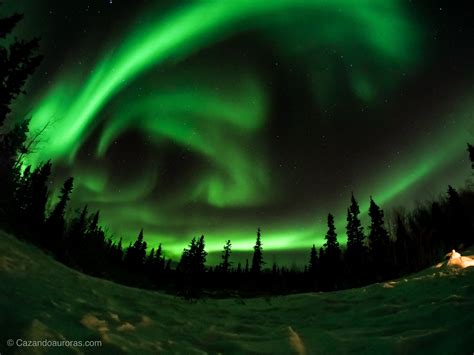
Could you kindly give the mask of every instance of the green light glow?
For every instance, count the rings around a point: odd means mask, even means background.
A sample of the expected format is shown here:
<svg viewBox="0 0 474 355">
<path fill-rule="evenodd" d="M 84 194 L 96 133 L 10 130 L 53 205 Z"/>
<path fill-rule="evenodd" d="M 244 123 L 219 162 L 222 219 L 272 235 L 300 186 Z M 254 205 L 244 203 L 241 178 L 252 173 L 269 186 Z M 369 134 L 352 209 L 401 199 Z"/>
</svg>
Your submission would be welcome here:
<svg viewBox="0 0 474 355">
<path fill-rule="evenodd" d="M 234 66 L 205 63 L 191 70 L 174 72 L 173 67 L 230 38 L 248 32 L 270 43 L 278 58 L 307 73 L 314 101 L 323 109 L 338 102 L 342 85 L 347 85 L 354 99 L 363 104 L 375 103 L 384 95 L 389 95 L 405 76 L 416 71 L 422 58 L 421 31 L 400 1 L 394 0 L 234 0 L 230 1 L 195 1 L 176 8 L 153 21 L 138 24 L 124 38 L 112 39 L 95 64 L 85 69 L 64 68 L 37 102 L 32 113 L 31 131 L 35 132 L 50 122 L 39 149 L 25 160 L 25 164 L 35 164 L 48 159 L 76 177 L 75 201 L 77 205 L 88 203 L 91 208 L 100 208 L 103 221 L 117 237 L 123 236 L 126 241 L 133 239 L 142 225 L 149 245 L 163 243 L 168 255 L 178 255 L 192 235 L 206 233 L 206 247 L 209 252 L 220 250 L 227 239 L 231 239 L 234 250 L 250 250 L 254 243 L 256 227 L 262 225 L 264 249 L 268 250 L 307 249 L 314 243 L 321 244 L 326 228 L 324 220 L 327 212 L 335 212 L 339 236 L 343 236 L 345 209 L 350 196 L 344 196 L 330 206 L 314 206 L 303 218 L 282 213 L 280 217 L 259 214 L 260 209 L 280 202 L 285 188 L 271 163 L 266 129 L 271 121 L 271 85 L 253 64 L 237 62 Z M 440 132 L 430 143 L 445 147 L 440 154 L 433 155 L 415 145 L 412 152 L 403 157 L 404 165 L 394 166 L 391 173 L 375 166 L 367 181 L 358 181 L 361 190 L 355 192 L 360 201 L 362 213 L 366 215 L 370 193 L 380 205 L 396 202 L 430 174 L 459 154 L 458 130 Z M 159 155 L 170 146 L 181 148 L 185 153 L 199 158 L 200 163 L 191 176 L 185 176 L 179 189 L 167 191 L 160 189 L 166 167 Z M 156 155 L 133 157 L 138 162 L 147 162 L 145 168 L 110 168 L 111 153 L 124 135 L 131 132 L 137 133 Z M 342 72 L 347 81 L 339 82 L 336 78 Z M 287 121 L 296 122 L 298 112 Z M 461 117 L 467 111 L 459 108 Z"/>
</svg>

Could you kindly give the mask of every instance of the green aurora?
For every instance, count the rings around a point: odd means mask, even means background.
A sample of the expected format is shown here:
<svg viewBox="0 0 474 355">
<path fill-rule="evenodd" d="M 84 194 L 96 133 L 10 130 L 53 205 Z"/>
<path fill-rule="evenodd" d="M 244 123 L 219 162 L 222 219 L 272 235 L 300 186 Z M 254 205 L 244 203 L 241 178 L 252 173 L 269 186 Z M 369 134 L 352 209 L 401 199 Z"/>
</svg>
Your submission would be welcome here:
<svg viewBox="0 0 474 355">
<path fill-rule="evenodd" d="M 284 0 L 262 1 L 237 0 L 187 2 L 162 12 L 158 6 L 148 6 L 145 20 L 131 19 L 130 30 L 110 37 L 96 58 L 81 66 L 66 63 L 45 87 L 34 92 L 36 98 L 31 113 L 31 133 L 47 127 L 35 152 L 26 158 L 25 165 L 35 165 L 50 158 L 58 169 L 54 186 L 58 191 L 62 179 L 69 174 L 75 177 L 74 203 L 76 207 L 86 204 L 91 208 L 100 208 L 103 221 L 115 238 L 123 237 L 126 242 L 133 240 L 142 225 L 149 245 L 163 244 L 168 255 L 176 257 L 194 235 L 205 234 L 207 251 L 219 251 L 227 239 L 231 239 L 234 250 L 250 251 L 254 243 L 256 227 L 262 226 L 264 249 L 268 251 L 308 250 L 313 243 L 322 244 L 326 228 L 325 217 L 329 211 L 335 213 L 340 238 L 344 239 L 345 213 L 352 190 L 360 201 L 362 214 L 366 214 L 370 195 L 385 208 L 408 204 L 419 196 L 440 193 L 448 182 L 431 177 L 441 171 L 452 179 L 449 183 L 460 184 L 467 175 L 469 166 L 461 167 L 463 143 L 469 140 L 472 123 L 473 92 L 467 92 L 448 107 L 439 106 L 438 113 L 426 112 L 434 118 L 429 137 L 401 143 L 405 148 L 387 169 L 388 156 L 369 166 L 349 187 L 332 192 L 337 199 L 307 203 L 294 211 L 291 205 L 299 202 L 287 198 L 286 186 L 277 169 L 269 140 L 265 138 L 273 119 L 273 99 L 267 73 L 261 71 L 251 60 L 224 57 L 218 67 L 201 54 L 248 32 L 270 46 L 279 60 L 275 65 L 291 65 L 306 73 L 313 101 L 322 112 L 340 104 L 341 92 L 348 91 L 359 107 L 377 107 L 420 71 L 425 56 L 430 55 L 430 46 L 425 43 L 426 26 L 398 0 L 351 0 Z M 165 163 L 168 146 L 178 147 L 199 161 L 193 171 L 172 175 L 179 188 L 168 189 L 160 182 L 170 174 Z M 144 164 L 138 169 L 110 163 L 117 157 L 111 153 L 129 133 L 141 136 L 147 147 L 143 153 L 127 150 L 127 157 Z M 337 80 L 341 67 L 345 70 L 346 80 Z M 452 115 L 456 116 L 456 125 L 446 125 Z M 433 155 L 432 146 L 443 147 Z M 298 120 L 296 113 L 287 120 Z M 271 214 L 273 204 L 280 207 Z"/>
</svg>

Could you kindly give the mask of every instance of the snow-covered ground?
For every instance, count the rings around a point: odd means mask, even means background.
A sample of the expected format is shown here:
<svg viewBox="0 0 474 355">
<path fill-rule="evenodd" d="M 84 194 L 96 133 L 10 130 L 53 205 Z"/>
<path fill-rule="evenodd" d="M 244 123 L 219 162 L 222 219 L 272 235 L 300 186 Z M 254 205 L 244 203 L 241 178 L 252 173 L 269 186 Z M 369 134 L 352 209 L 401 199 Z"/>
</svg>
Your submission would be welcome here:
<svg viewBox="0 0 474 355">
<path fill-rule="evenodd" d="M 347 353 L 398 354 L 472 354 L 474 350 L 474 267 L 461 268 L 456 266 L 440 265 L 406 278 L 363 288 L 331 293 L 312 293 L 268 298 L 207 300 L 192 304 L 172 296 L 127 287 L 83 275 L 60 264 L 34 247 L 0 232 L 0 353 L 53 353 L 57 354 L 78 353 L 137 354 L 162 353 L 197 354 L 343 354 Z M 6 347 L 7 339 L 38 340 L 102 340 L 102 347 L 90 348 Z"/>
</svg>

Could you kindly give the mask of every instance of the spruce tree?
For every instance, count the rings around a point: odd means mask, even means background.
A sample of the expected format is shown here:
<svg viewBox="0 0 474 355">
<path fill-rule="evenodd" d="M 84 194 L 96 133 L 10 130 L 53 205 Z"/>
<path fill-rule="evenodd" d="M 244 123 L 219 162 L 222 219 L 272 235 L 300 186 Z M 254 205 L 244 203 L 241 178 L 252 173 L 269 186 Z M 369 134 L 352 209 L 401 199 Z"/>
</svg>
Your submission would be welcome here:
<svg viewBox="0 0 474 355">
<path fill-rule="evenodd" d="M 371 260 L 373 263 L 373 271 L 375 272 L 375 276 L 380 279 L 388 276 L 391 262 L 390 257 L 390 242 L 388 233 L 384 225 L 384 215 L 383 211 L 374 201 L 371 196 L 370 200 L 369 215 L 371 219 L 370 230 L 368 238 L 369 244 L 369 249 Z"/>
<path fill-rule="evenodd" d="M 183 273 L 190 273 L 192 269 L 193 265 L 193 255 L 195 254 L 196 246 L 196 239 L 194 236 L 190 243 L 188 248 L 184 248 L 182 254 L 180 261 L 178 265 L 178 270 Z"/>
<path fill-rule="evenodd" d="M 66 248 L 76 261 L 82 258 L 84 251 L 84 243 L 85 235 L 87 227 L 88 215 L 88 208 L 86 204 L 81 211 L 77 211 L 75 216 L 72 220 L 69 226 L 67 242 Z"/>
<path fill-rule="evenodd" d="M 318 265 L 318 259 L 317 250 L 314 243 L 311 249 L 310 256 L 310 258 L 308 267 L 308 271 L 313 274 L 316 272 Z"/>
<path fill-rule="evenodd" d="M 14 213 L 18 213 L 21 209 L 24 201 L 17 199 L 26 197 L 17 194 L 18 190 L 24 192 L 24 187 L 20 186 L 21 182 L 28 183 L 28 180 L 22 179 L 18 159 L 19 155 L 27 151 L 24 145 L 28 131 L 28 121 L 24 121 L 16 124 L 11 131 L 6 134 L 0 134 L 0 223 L 11 222 L 12 217 L 15 218 Z M 29 170 L 26 174 L 30 174 Z M 18 221 L 21 223 L 25 221 Z"/>
<path fill-rule="evenodd" d="M 366 257 L 365 238 L 364 232 L 359 217 L 360 211 L 358 203 L 353 194 L 351 195 L 351 204 L 347 211 L 347 223 L 346 227 L 347 235 L 347 241 L 346 258 L 350 275 L 354 284 L 358 284 L 363 280 L 364 266 Z"/>
<path fill-rule="evenodd" d="M 125 261 L 131 269 L 137 270 L 141 268 L 145 262 L 146 258 L 146 242 L 144 242 L 144 233 L 142 228 L 139 233 L 135 242 L 127 249 Z"/>
<path fill-rule="evenodd" d="M 160 243 L 154 254 L 154 257 L 152 263 L 152 273 L 157 275 L 154 276 L 156 276 L 163 271 L 165 267 L 165 261 L 163 255 L 162 248 L 162 244 Z"/>
<path fill-rule="evenodd" d="M 326 241 L 324 245 L 325 251 L 325 255 L 330 258 L 339 258 L 340 254 L 340 249 L 339 244 L 337 240 L 337 235 L 334 222 L 334 218 L 332 214 L 328 214 L 328 230 L 325 237 Z"/>
<path fill-rule="evenodd" d="M 406 273 L 414 270 L 414 265 L 411 259 L 417 256 L 413 256 L 413 242 L 405 222 L 401 214 L 398 214 L 396 218 L 395 225 L 395 234 L 396 238 L 395 243 L 395 252 L 396 262 L 397 268 L 400 274 Z"/>
<path fill-rule="evenodd" d="M 359 217 L 360 211 L 358 203 L 353 194 L 351 200 L 351 204 L 347 212 L 347 245 L 348 251 L 350 250 L 357 254 L 361 253 L 364 247 L 365 240 L 365 236 L 363 230 Z"/>
<path fill-rule="evenodd" d="M 449 184 L 448 189 L 447 210 L 448 208 L 448 223 L 449 233 L 452 237 L 449 247 L 449 249 L 458 249 L 463 244 L 470 244 L 473 242 L 472 235 L 472 229 L 469 218 L 466 213 L 465 207 L 464 207 L 458 192 Z"/>
<path fill-rule="evenodd" d="M 151 270 L 153 268 L 155 261 L 155 250 L 156 249 L 152 248 L 146 259 L 146 261 L 145 263 L 148 269 Z"/>
<path fill-rule="evenodd" d="M 51 174 L 51 168 L 52 166 L 50 161 L 47 162 L 42 164 L 31 173 L 30 180 L 28 184 L 28 190 L 24 204 L 25 217 L 25 222 L 34 240 L 40 240 L 39 231 L 43 230 L 43 226 L 45 219 L 46 206 L 49 194 L 48 181 Z"/>
<path fill-rule="evenodd" d="M 330 289 L 338 288 L 341 277 L 341 251 L 338 240 L 334 222 L 334 218 L 332 214 L 328 214 L 327 225 L 328 223 L 328 230 L 325 237 L 326 241 L 324 245 L 323 244 L 324 250 L 323 256 L 320 256 L 320 260 L 322 269 L 321 273 L 323 278 L 322 281 L 323 287 Z"/>
<path fill-rule="evenodd" d="M 228 272 L 231 265 L 230 261 L 229 260 L 231 253 L 231 242 L 229 239 L 224 246 L 224 249 L 222 255 L 222 262 L 220 266 L 221 271 L 225 273 L 227 273 Z"/>
<path fill-rule="evenodd" d="M 196 244 L 196 247 L 195 252 L 193 256 L 193 267 L 196 273 L 201 274 L 205 272 L 205 265 L 207 254 L 205 250 L 205 239 L 204 235 L 201 235 L 201 236 Z"/>
<path fill-rule="evenodd" d="M 48 218 L 46 222 L 45 231 L 46 245 L 51 248 L 57 253 L 64 252 L 64 250 L 60 251 L 59 248 L 64 248 L 63 241 L 65 230 L 65 213 L 67 204 L 70 199 L 70 195 L 73 189 L 73 183 L 74 179 L 71 177 L 64 182 L 59 198 L 59 201 Z"/>
<path fill-rule="evenodd" d="M 116 264 L 120 264 L 123 260 L 123 255 L 122 242 L 122 238 L 120 238 L 118 242 L 115 246 L 113 256 L 113 262 Z"/>
<path fill-rule="evenodd" d="M 29 119 L 16 123 L 10 131 L 6 132 L 2 129 L 7 116 L 11 111 L 10 107 L 15 98 L 23 92 L 23 88 L 27 79 L 34 71 L 41 62 L 42 57 L 35 54 L 40 45 L 37 38 L 27 41 L 14 38 L 6 41 L 9 45 L 0 44 L 0 225 L 15 223 L 22 226 L 25 231 L 25 225 L 30 226 L 32 231 L 39 226 L 30 224 L 31 221 L 17 219 L 22 218 L 16 215 L 24 202 L 15 198 L 15 194 L 19 187 L 21 162 L 18 161 L 20 156 L 28 152 L 28 147 L 25 143 L 27 138 Z M 8 17 L 0 18 L 0 40 L 8 37 L 19 22 L 24 16 L 17 14 Z"/>
<path fill-rule="evenodd" d="M 205 269 L 205 265 L 207 254 L 205 250 L 205 245 L 204 234 L 197 241 L 195 237 L 191 240 L 188 249 L 184 249 L 178 268 L 181 272 L 194 275 L 204 273 Z"/>
<path fill-rule="evenodd" d="M 135 256 L 135 260 L 134 258 L 133 262 L 137 268 L 141 267 L 144 264 L 146 256 L 146 249 L 147 245 L 145 241 L 144 240 L 144 233 L 143 228 L 142 228 L 137 238 L 137 239 L 133 245 Z"/>
<path fill-rule="evenodd" d="M 39 39 L 37 38 L 27 41 L 14 38 L 13 41 L 8 42 L 10 47 L 0 47 L 0 128 L 6 119 L 7 114 L 11 112 L 10 104 L 21 94 L 24 93 L 23 88 L 27 79 L 35 70 L 42 61 L 42 57 L 35 54 L 39 47 Z M 5 18 L 0 18 L 0 39 L 6 39 L 22 19 L 24 15 L 15 14 Z"/>
<path fill-rule="evenodd" d="M 254 251 L 252 260 L 251 271 L 254 274 L 259 274 L 261 271 L 263 264 L 264 264 L 263 259 L 262 247 L 261 238 L 261 231 L 259 227 L 257 231 L 257 236 L 256 243 L 254 247 Z"/>
</svg>

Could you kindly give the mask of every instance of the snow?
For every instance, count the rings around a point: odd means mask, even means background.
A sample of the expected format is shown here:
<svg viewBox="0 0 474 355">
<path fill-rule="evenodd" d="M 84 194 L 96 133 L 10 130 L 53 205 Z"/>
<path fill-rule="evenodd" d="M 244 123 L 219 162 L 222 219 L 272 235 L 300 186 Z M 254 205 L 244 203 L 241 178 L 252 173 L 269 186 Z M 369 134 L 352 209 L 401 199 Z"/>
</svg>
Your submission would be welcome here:
<svg viewBox="0 0 474 355">
<path fill-rule="evenodd" d="M 207 299 L 194 304 L 170 295 L 126 287 L 103 280 L 86 276 L 64 266 L 34 247 L 0 232 L 0 353 L 32 353 L 17 347 L 9 348 L 5 346 L 6 339 L 43 340 L 103 340 L 102 348 L 48 348 L 36 349 L 60 354 L 75 353 L 151 354 L 162 353 L 199 354 L 343 354 L 347 353 L 382 354 L 417 354 L 421 353 L 442 354 L 471 354 L 474 350 L 474 324 L 472 313 L 474 302 L 474 269 L 462 265 L 472 265 L 473 257 L 452 254 L 448 261 L 408 277 L 362 288 L 328 293 L 310 293 L 268 298 L 243 299 Z"/>
<path fill-rule="evenodd" d="M 457 252 L 453 249 L 451 253 L 450 254 L 450 258 L 448 262 L 448 265 L 462 268 L 470 267 L 474 266 L 474 258 L 467 256 L 463 256 L 459 253 Z"/>
</svg>

